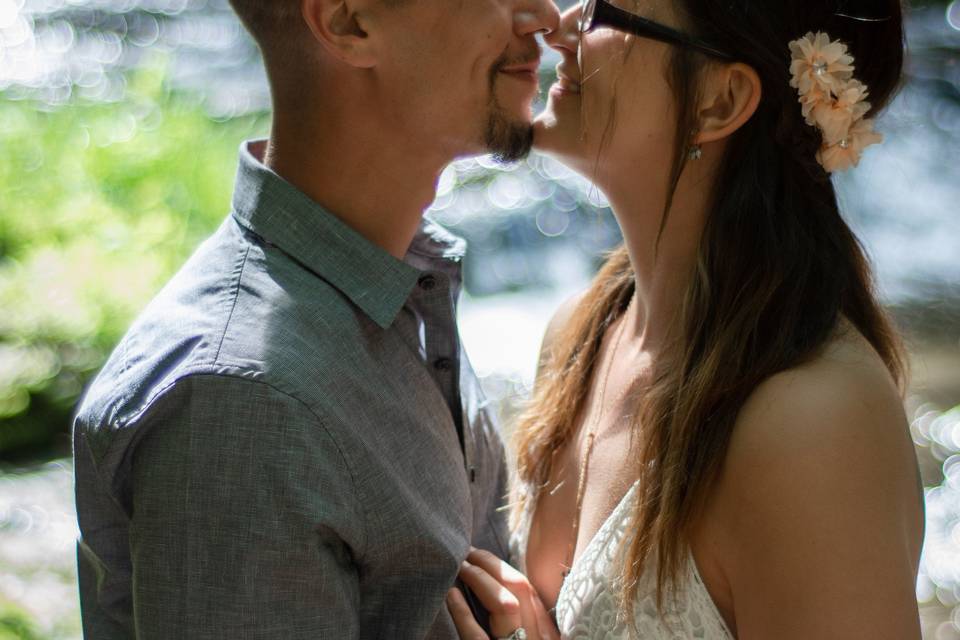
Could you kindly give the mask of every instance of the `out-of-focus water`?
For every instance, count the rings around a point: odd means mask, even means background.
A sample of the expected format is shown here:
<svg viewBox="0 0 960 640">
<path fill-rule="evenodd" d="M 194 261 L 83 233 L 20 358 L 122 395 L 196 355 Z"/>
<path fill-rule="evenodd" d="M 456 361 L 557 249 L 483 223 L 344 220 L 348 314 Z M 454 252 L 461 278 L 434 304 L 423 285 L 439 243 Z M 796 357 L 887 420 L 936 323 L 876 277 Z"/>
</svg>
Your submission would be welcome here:
<svg viewBox="0 0 960 640">
<path fill-rule="evenodd" d="M 255 47 L 246 35 L 225 0 L 0 0 L 0 89 L 12 97 L 23 96 L 38 97 L 49 105 L 64 104 L 75 98 L 103 101 L 124 100 L 126 81 L 124 72 L 145 64 L 168 63 L 171 88 L 196 91 L 211 114 L 221 118 L 269 108 L 269 95 Z"/>
<path fill-rule="evenodd" d="M 80 638 L 75 560 L 78 529 L 72 491 L 72 463 L 67 459 L 28 469 L 15 469 L 0 468 L 0 609 L 11 602 L 34 622 L 34 631 L 42 635 L 25 637 L 60 638 Z M 7 625 L 0 619 L 0 637 L 13 638 L 22 636 L 9 633 Z"/>
<path fill-rule="evenodd" d="M 915 443 L 919 446 L 931 448 L 934 457 L 943 462 L 945 481 L 941 486 L 926 489 L 927 533 L 925 541 L 923 569 L 917 586 L 918 600 L 929 601 L 937 597 L 944 605 L 955 606 L 960 605 L 960 406 L 943 414 L 934 409 L 920 407 L 911 428 Z"/>
</svg>

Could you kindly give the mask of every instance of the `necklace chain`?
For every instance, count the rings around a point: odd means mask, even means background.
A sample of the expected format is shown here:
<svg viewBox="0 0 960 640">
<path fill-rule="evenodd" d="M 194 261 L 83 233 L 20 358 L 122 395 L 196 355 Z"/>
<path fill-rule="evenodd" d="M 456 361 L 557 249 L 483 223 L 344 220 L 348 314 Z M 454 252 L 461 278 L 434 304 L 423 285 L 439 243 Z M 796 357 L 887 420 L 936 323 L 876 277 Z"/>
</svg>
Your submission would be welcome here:
<svg viewBox="0 0 960 640">
<path fill-rule="evenodd" d="M 633 303 L 633 297 L 631 300 L 622 316 L 622 321 L 617 333 L 603 379 L 603 383 L 599 389 L 599 396 L 598 409 L 595 417 L 588 432 L 586 446 L 583 458 L 579 468 L 576 501 L 576 508 L 574 516 L 572 537 L 568 548 L 567 559 L 562 576 L 565 581 L 572 567 L 576 544 L 579 535 L 580 523 L 590 458 L 593 450 L 598 428 L 604 413 L 604 402 L 610 375 L 627 322 L 628 313 Z M 618 403 L 630 385 L 629 385 L 617 396 L 616 403 Z"/>
</svg>

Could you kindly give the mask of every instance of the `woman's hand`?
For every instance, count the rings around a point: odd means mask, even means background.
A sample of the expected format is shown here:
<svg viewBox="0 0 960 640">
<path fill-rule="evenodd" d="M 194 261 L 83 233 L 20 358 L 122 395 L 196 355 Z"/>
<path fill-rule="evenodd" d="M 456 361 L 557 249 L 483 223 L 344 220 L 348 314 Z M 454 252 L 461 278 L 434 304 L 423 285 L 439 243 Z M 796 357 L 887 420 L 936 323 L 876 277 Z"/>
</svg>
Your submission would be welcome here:
<svg viewBox="0 0 960 640">
<path fill-rule="evenodd" d="M 507 637 L 519 628 L 523 628 L 530 640 L 556 640 L 561 636 L 536 591 L 524 575 L 491 553 L 473 548 L 460 570 L 460 577 L 490 614 L 491 631 L 497 639 Z M 488 636 L 475 620 L 463 595 L 457 588 L 448 591 L 447 604 L 461 639 L 466 640 L 487 640 Z"/>
</svg>

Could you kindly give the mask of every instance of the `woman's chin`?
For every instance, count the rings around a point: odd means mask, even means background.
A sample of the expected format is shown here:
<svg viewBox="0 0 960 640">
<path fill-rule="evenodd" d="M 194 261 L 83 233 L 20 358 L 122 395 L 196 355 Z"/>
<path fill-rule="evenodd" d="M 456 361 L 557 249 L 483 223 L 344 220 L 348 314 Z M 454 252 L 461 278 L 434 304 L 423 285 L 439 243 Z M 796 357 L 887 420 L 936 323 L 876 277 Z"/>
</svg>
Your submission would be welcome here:
<svg viewBox="0 0 960 640">
<path fill-rule="evenodd" d="M 546 111 L 534 117 L 533 126 L 533 148 L 538 151 L 543 152 L 548 152 L 554 147 L 555 129 L 555 124 L 552 114 L 548 114 Z"/>
<path fill-rule="evenodd" d="M 533 147 L 537 152 L 555 159 L 576 171 L 579 166 L 589 164 L 584 161 L 586 157 L 586 151 L 583 147 L 583 141 L 579 132 L 579 122 L 570 123 L 566 117 L 560 118 L 551 110 L 549 102 L 547 108 L 533 120 Z"/>
<path fill-rule="evenodd" d="M 534 138 L 533 143 L 534 149 L 543 153 L 551 154 L 569 152 L 571 146 L 575 146 L 578 136 L 571 126 L 578 123 L 570 118 L 570 114 L 557 112 L 551 96 L 542 112 L 535 117 L 533 125 Z"/>
</svg>

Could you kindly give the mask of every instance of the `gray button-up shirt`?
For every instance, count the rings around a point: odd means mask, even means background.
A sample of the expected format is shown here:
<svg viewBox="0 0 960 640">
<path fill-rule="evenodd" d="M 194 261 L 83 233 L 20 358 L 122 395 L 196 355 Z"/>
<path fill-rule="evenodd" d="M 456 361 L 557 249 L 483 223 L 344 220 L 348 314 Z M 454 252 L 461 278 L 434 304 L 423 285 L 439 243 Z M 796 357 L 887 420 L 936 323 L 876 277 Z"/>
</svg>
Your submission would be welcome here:
<svg viewBox="0 0 960 640">
<path fill-rule="evenodd" d="M 458 338 L 455 320 L 464 242 L 426 220 L 403 262 L 369 242 L 259 162 L 263 141 L 242 146 L 232 212 L 138 318 L 83 397 L 74 422 L 76 497 L 81 536 L 78 553 L 83 624 L 86 638 L 453 638 L 457 636 L 443 601 L 471 544 L 506 557 L 507 531 L 502 510 L 506 484 L 503 445 Z"/>
</svg>

